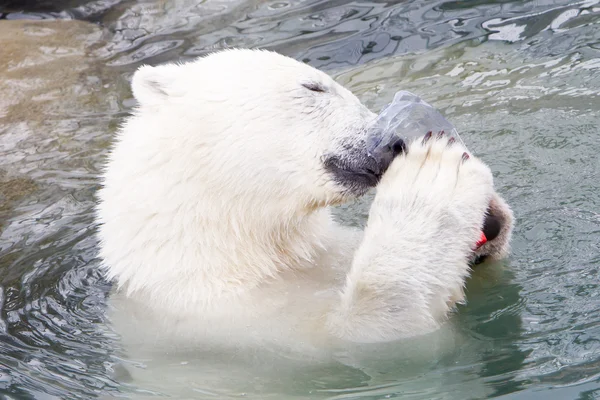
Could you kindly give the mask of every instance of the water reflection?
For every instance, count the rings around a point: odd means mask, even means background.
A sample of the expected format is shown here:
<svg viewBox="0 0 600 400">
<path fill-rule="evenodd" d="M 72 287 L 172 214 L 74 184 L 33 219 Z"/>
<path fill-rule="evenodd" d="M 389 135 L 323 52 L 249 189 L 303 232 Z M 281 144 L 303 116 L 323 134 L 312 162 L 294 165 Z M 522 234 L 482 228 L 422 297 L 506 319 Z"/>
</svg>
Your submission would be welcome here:
<svg viewBox="0 0 600 400">
<path fill-rule="evenodd" d="M 406 398 L 527 397 L 535 398 L 537 389 L 546 398 L 591 398 L 598 395 L 600 374 L 600 291 L 597 284 L 600 235 L 600 163 L 598 159 L 600 38 L 599 1 L 453 1 L 361 2 L 310 0 L 242 1 L 76 0 L 59 2 L 5 2 L 0 8 L 0 179 L 0 392 L 15 398 L 88 398 L 109 393 L 143 393 L 131 379 L 145 364 L 127 359 L 105 319 L 105 305 L 110 285 L 98 275 L 92 214 L 97 172 L 116 126 L 133 105 L 127 81 L 137 65 L 187 59 L 232 46 L 271 48 L 329 71 L 376 111 L 400 88 L 412 91 L 444 110 L 470 148 L 492 165 L 500 190 L 514 206 L 518 222 L 510 264 L 477 269 L 468 286 L 469 302 L 446 328 L 459 335 L 438 336 L 381 349 L 378 363 L 341 357 L 342 363 L 306 366 L 272 358 L 241 383 L 240 393 L 259 398 L 380 398 L 391 396 Z M 343 223 L 362 226 L 368 207 L 368 198 L 336 210 Z M 203 357 L 187 356 L 187 363 L 174 355 L 169 373 L 181 384 Z M 189 376 L 189 397 L 209 397 L 220 388 Z M 164 379 L 148 383 L 158 392 L 167 393 Z M 231 366 L 216 357 L 213 371 L 228 370 Z M 422 357 L 405 357 L 411 348 Z"/>
</svg>

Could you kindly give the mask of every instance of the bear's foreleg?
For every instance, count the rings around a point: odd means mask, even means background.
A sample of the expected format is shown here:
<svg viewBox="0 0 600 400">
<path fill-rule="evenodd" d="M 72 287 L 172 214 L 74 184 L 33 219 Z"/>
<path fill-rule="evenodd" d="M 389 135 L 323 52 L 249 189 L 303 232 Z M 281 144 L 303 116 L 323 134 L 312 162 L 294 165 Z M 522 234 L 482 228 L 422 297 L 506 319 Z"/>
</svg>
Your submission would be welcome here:
<svg viewBox="0 0 600 400">
<path fill-rule="evenodd" d="M 407 153 L 397 158 L 382 179 L 372 206 L 362 242 L 355 254 L 338 306 L 329 316 L 327 322 L 329 331 L 336 336 L 349 341 L 366 342 L 386 341 L 426 333 L 439 327 L 455 304 L 463 300 L 463 286 L 470 269 L 469 261 L 473 254 L 474 246 L 480 235 L 487 208 L 494 193 L 492 174 L 488 167 L 476 158 L 468 155 L 464 147 L 445 137 L 428 135 L 421 141 L 411 143 Z"/>
</svg>

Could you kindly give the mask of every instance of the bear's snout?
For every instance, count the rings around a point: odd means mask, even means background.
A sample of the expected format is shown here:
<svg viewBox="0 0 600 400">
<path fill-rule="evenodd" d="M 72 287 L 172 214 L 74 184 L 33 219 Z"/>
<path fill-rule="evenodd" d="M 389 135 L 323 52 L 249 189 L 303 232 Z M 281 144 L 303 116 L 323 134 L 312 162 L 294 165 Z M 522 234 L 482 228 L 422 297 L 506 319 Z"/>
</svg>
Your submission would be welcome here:
<svg viewBox="0 0 600 400">
<path fill-rule="evenodd" d="M 493 213 L 488 212 L 485 219 L 483 227 L 483 232 L 488 241 L 494 240 L 499 234 L 501 230 L 502 224 L 501 220 L 497 216 L 492 214 Z"/>
<path fill-rule="evenodd" d="M 401 154 L 406 152 L 406 145 L 404 140 L 397 137 L 393 137 L 390 142 L 379 148 L 373 151 L 373 157 L 376 161 L 377 165 L 379 166 L 379 170 L 377 172 L 380 178 L 382 176 L 391 164 L 395 157 Z"/>
<path fill-rule="evenodd" d="M 386 144 L 377 146 L 373 151 L 368 151 L 364 148 L 356 148 L 343 156 L 331 155 L 325 158 L 324 163 L 325 169 L 333 176 L 334 180 L 351 191 L 355 195 L 359 196 L 364 194 L 370 188 L 375 186 L 389 167 L 396 156 L 406 151 L 406 145 L 404 141 L 397 137 L 395 137 Z"/>
</svg>

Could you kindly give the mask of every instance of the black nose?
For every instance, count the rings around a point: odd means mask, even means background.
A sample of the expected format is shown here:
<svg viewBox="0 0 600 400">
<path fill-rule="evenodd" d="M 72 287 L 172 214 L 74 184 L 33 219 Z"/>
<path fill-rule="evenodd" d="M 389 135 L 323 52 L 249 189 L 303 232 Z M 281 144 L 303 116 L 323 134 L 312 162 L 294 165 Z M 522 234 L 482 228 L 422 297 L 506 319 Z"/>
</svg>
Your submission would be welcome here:
<svg viewBox="0 0 600 400">
<path fill-rule="evenodd" d="M 405 152 L 406 152 L 406 145 L 403 139 L 396 137 L 394 137 L 389 143 L 379 147 L 374 154 L 374 158 L 376 161 L 377 167 L 375 173 L 380 176 L 386 171 L 396 156 Z"/>
<path fill-rule="evenodd" d="M 483 230 L 488 242 L 494 239 L 499 235 L 501 228 L 501 221 L 495 216 L 489 213 L 489 210 L 484 222 Z"/>
</svg>

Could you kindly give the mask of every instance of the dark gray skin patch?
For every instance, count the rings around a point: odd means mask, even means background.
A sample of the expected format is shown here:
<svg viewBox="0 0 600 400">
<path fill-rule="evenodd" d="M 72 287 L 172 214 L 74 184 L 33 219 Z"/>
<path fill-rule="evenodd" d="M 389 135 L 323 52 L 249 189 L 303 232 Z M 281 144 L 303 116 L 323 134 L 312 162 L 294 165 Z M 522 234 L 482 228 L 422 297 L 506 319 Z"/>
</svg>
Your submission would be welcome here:
<svg viewBox="0 0 600 400">
<path fill-rule="evenodd" d="M 358 149 L 355 147 L 343 146 L 346 151 L 343 156 L 333 155 L 328 155 L 324 157 L 323 162 L 325 169 L 332 177 L 334 181 L 356 196 L 360 196 L 364 194 L 371 188 L 377 185 L 382 176 L 396 156 L 406 151 L 406 146 L 401 139 L 396 138 L 389 145 L 383 146 L 379 149 L 370 155 L 364 147 Z"/>
<path fill-rule="evenodd" d="M 491 214 L 489 209 L 484 223 L 483 229 L 482 229 L 488 241 L 494 240 L 500 234 L 502 222 L 498 216 Z"/>
<path fill-rule="evenodd" d="M 377 172 L 379 168 L 375 160 L 367 156 L 361 159 L 353 158 L 350 157 L 342 159 L 336 156 L 326 156 L 323 162 L 325 169 L 331 176 L 335 182 L 356 196 L 360 196 L 366 193 L 372 187 L 376 186 L 382 175 Z"/>
<path fill-rule="evenodd" d="M 497 259 L 501 248 L 509 241 L 513 218 L 510 211 L 493 199 L 488 208 L 482 230 L 488 241 L 480 249 L 476 250 L 472 261 L 472 265 L 476 265 L 484 263 L 489 260 Z"/>
</svg>

